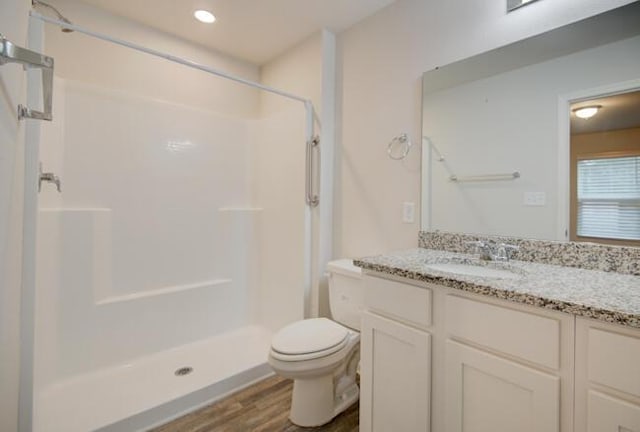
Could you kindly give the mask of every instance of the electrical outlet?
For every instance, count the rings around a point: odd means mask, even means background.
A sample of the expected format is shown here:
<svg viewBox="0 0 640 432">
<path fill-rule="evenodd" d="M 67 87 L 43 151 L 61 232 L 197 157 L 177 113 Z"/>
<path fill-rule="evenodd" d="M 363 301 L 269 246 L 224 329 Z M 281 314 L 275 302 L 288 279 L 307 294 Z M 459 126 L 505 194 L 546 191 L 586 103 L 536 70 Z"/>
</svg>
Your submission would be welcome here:
<svg viewBox="0 0 640 432">
<path fill-rule="evenodd" d="M 413 202 L 404 202 L 403 205 L 403 215 L 402 219 L 403 223 L 414 223 L 415 221 L 415 203 Z"/>
<path fill-rule="evenodd" d="M 523 203 L 526 206 L 546 206 L 546 192 L 524 192 Z"/>
</svg>

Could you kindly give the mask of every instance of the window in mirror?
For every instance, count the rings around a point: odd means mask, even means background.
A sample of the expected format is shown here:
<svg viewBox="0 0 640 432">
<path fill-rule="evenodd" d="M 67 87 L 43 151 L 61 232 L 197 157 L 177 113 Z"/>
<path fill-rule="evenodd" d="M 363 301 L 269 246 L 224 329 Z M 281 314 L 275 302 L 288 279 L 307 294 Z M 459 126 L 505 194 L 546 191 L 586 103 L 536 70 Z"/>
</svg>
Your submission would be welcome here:
<svg viewBox="0 0 640 432">
<path fill-rule="evenodd" d="M 578 160 L 577 165 L 577 236 L 607 239 L 640 240 L 640 155 L 630 157 L 613 157 L 609 158 Z"/>
<path fill-rule="evenodd" d="M 627 245 L 640 245 L 640 91 L 626 93 L 577 103 L 572 106 L 571 131 L 571 240 Z M 580 118 L 575 114 L 578 109 L 587 106 L 601 106 L 594 116 L 587 118 Z"/>
</svg>

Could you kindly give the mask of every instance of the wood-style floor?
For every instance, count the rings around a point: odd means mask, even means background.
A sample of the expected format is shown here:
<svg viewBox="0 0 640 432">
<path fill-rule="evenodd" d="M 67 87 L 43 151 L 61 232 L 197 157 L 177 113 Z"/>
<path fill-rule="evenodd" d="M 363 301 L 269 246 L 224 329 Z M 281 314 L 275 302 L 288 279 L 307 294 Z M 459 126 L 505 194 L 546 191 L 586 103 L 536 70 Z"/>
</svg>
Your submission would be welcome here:
<svg viewBox="0 0 640 432">
<path fill-rule="evenodd" d="M 267 379 L 211 405 L 200 409 L 160 427 L 151 430 L 154 432 L 299 432 L 303 431 L 324 432 L 358 432 L 359 412 L 357 403 L 328 424 L 320 427 L 312 428 L 303 428 L 293 425 L 288 419 L 291 401 L 292 381 L 276 376 Z"/>
</svg>

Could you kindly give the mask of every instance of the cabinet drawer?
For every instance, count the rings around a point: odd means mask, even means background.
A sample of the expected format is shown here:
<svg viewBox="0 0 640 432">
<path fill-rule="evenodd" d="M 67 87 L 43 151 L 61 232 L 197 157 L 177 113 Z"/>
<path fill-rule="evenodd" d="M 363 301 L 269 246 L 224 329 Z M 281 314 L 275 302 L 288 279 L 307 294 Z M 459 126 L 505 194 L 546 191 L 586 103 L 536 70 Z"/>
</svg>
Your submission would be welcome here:
<svg viewBox="0 0 640 432">
<path fill-rule="evenodd" d="M 431 312 L 432 294 L 431 290 L 425 287 L 419 287 L 412 285 L 375 277 L 365 276 L 365 285 L 364 298 L 366 307 L 372 311 L 423 327 L 427 327 L 431 325 Z"/>
<path fill-rule="evenodd" d="M 454 296 L 449 294 L 446 299 L 446 322 L 447 330 L 450 334 L 504 353 L 554 369 L 558 370 L 560 366 L 560 322 L 554 319 Z"/>
<path fill-rule="evenodd" d="M 588 332 L 588 377 L 590 381 L 605 385 L 624 392 L 640 397 L 640 338 L 610 332 L 598 329 L 592 328 Z"/>
</svg>

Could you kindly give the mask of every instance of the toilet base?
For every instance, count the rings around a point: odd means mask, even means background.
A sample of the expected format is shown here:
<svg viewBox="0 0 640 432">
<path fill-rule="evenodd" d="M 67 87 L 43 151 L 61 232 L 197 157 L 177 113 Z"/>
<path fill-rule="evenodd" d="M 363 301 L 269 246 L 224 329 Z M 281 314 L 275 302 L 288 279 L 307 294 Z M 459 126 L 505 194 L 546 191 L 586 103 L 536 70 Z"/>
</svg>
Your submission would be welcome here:
<svg viewBox="0 0 640 432">
<path fill-rule="evenodd" d="M 329 422 L 335 417 L 347 409 L 359 399 L 359 388 L 353 379 L 351 383 L 337 387 L 343 387 L 339 394 L 334 397 L 334 375 L 327 375 L 310 379 L 298 379 L 294 380 L 291 410 L 290 415 L 291 422 L 302 427 L 311 427 L 320 426 Z"/>
</svg>

